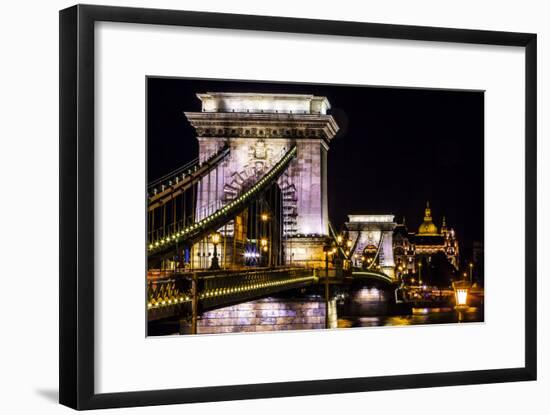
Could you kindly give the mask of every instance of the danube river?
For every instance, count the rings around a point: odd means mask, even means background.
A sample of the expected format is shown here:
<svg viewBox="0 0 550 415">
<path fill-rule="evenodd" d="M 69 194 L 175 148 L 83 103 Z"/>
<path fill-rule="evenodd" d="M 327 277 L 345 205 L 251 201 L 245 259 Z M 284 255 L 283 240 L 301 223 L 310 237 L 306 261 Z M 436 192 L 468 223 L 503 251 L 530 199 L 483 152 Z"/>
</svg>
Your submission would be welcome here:
<svg viewBox="0 0 550 415">
<path fill-rule="evenodd" d="M 386 316 L 350 317 L 343 316 L 338 318 L 338 328 L 361 327 L 392 326 L 417 325 L 453 323 L 458 323 L 458 313 L 451 308 L 429 308 L 413 309 L 411 314 L 405 315 Z M 479 307 L 471 307 L 467 312 L 463 313 L 462 322 L 483 322 L 483 308 Z"/>
<path fill-rule="evenodd" d="M 199 318 L 197 330 L 198 334 L 211 334 L 325 329 L 327 325 L 326 318 L 327 306 L 321 293 L 307 293 L 294 291 L 278 297 L 270 297 L 204 312 Z M 389 291 L 373 287 L 363 287 L 354 290 L 350 290 L 330 302 L 328 308 L 328 328 L 339 328 L 416 325 L 459 323 L 459 315 L 450 304 L 440 304 L 436 306 L 423 305 L 414 307 L 405 303 L 396 303 L 394 291 Z M 189 321 L 184 319 L 159 322 L 149 326 L 149 335 L 187 334 L 191 332 Z M 460 322 L 483 322 L 483 304 L 476 304 L 476 307 L 471 307 L 460 315 Z"/>
</svg>

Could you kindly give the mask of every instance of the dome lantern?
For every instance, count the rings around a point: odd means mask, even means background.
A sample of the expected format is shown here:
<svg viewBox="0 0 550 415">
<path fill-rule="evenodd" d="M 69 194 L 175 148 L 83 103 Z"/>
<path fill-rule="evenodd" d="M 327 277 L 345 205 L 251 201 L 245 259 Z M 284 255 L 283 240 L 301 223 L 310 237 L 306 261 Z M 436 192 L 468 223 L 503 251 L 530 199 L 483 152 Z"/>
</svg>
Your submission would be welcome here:
<svg viewBox="0 0 550 415">
<path fill-rule="evenodd" d="M 418 233 L 420 235 L 439 235 L 437 226 L 433 223 L 433 222 L 431 214 L 431 210 L 429 206 L 429 200 L 426 205 L 425 211 L 424 222 L 419 226 Z"/>
</svg>

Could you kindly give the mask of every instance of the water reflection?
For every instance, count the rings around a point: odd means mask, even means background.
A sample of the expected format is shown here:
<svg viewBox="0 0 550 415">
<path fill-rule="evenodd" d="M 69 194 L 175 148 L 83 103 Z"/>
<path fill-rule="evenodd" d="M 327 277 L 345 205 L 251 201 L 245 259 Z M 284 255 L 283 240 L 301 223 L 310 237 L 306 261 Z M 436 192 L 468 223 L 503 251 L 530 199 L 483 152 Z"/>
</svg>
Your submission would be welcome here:
<svg viewBox="0 0 550 415">
<path fill-rule="evenodd" d="M 459 315 L 454 309 L 453 304 L 443 303 L 434 303 L 414 308 L 410 304 L 397 301 L 394 290 L 383 287 L 369 286 L 371 287 L 357 287 L 337 293 L 336 299 L 331 301 L 328 306 L 329 320 L 327 325 L 326 318 L 327 307 L 322 294 L 316 293 L 291 292 L 284 295 L 256 300 L 204 312 L 200 315 L 197 330 L 198 334 L 210 334 L 256 332 L 287 330 L 312 330 L 330 328 L 374 327 L 383 326 L 403 326 L 454 323 L 459 323 Z M 188 335 L 191 331 L 191 323 L 189 319 L 156 322 L 149 325 L 149 335 L 158 335 L 179 333 Z M 461 322 L 482 322 L 484 318 L 483 302 L 479 302 L 462 313 Z"/>
<path fill-rule="evenodd" d="M 412 314 L 406 315 L 384 316 L 343 316 L 338 318 L 338 328 L 363 327 L 390 326 L 401 326 L 416 325 L 435 324 L 458 323 L 458 313 L 449 308 L 435 308 L 433 309 L 422 309 L 424 312 L 417 312 L 414 309 Z M 483 322 L 483 309 L 471 307 L 464 315 L 463 322 Z"/>
</svg>

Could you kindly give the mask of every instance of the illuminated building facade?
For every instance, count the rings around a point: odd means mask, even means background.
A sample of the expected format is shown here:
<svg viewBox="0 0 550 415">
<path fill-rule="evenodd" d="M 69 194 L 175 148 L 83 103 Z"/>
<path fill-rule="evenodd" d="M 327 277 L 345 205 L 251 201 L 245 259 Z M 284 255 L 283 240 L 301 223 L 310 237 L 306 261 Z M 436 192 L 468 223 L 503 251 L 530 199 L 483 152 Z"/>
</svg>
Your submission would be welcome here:
<svg viewBox="0 0 550 415">
<path fill-rule="evenodd" d="M 413 273 L 417 271 L 418 264 L 422 258 L 426 258 L 429 263 L 434 255 L 438 253 L 443 253 L 451 265 L 457 270 L 459 266 L 459 244 L 454 229 L 448 228 L 444 216 L 440 230 L 433 221 L 431 210 L 428 202 L 425 209 L 424 220 L 419 227 L 417 233 L 409 232 L 404 222 L 395 227 L 393 238 L 394 256 L 398 271 L 406 273 Z"/>
</svg>

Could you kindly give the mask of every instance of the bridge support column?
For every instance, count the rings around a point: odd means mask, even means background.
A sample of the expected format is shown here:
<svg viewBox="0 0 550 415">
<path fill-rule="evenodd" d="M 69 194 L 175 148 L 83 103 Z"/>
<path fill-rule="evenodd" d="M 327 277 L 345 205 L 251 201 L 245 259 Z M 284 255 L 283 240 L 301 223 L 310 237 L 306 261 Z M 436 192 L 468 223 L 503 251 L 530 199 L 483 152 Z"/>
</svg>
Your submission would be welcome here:
<svg viewBox="0 0 550 415">
<path fill-rule="evenodd" d="M 197 200 L 197 218 L 202 208 L 212 203 L 226 205 L 247 190 L 291 148 L 296 145 L 296 156 L 276 182 L 282 193 L 282 232 L 285 238 L 283 242 L 286 262 L 304 265 L 316 262 L 322 267 L 324 237 L 328 235 L 327 154 L 330 142 L 335 136 L 339 128 L 329 111 L 330 105 L 326 97 L 306 94 L 284 94 L 207 92 L 196 95 L 202 102 L 201 112 L 185 112 L 186 117 L 195 129 L 199 146 L 199 158 L 203 161 L 227 144 L 231 154 L 224 159 L 221 171 L 214 182 L 210 176 L 203 178 Z M 317 243 L 307 238 L 320 237 L 321 241 Z"/>
<path fill-rule="evenodd" d="M 194 273 L 192 277 L 192 309 L 191 330 L 191 334 L 197 334 L 198 314 L 198 286 L 197 275 Z"/>
</svg>

